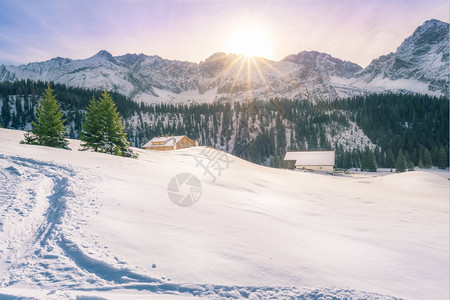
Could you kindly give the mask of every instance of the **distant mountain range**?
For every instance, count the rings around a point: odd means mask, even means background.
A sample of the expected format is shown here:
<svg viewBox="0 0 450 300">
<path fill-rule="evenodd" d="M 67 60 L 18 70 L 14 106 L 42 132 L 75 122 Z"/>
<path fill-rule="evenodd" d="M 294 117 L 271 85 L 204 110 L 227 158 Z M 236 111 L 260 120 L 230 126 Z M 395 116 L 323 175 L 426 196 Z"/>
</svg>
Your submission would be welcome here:
<svg viewBox="0 0 450 300">
<path fill-rule="evenodd" d="M 17 66 L 0 65 L 0 81 L 27 79 L 56 82 L 72 86 L 113 90 L 123 94 L 138 102 L 182 102 L 244 101 L 248 99 L 268 99 L 273 97 L 296 98 L 315 100 L 326 100 L 378 92 L 395 92 L 418 93 L 434 95 L 447 95 L 449 83 L 449 24 L 438 20 L 432 19 L 418 27 L 410 37 L 406 38 L 396 51 L 373 60 L 365 69 L 354 63 L 338 59 L 327 54 L 314 51 L 305 51 L 285 57 L 282 61 L 273 61 L 262 58 L 249 58 L 232 54 L 216 53 L 200 63 L 185 62 L 165 59 L 158 56 L 130 54 L 115 57 L 103 50 L 88 59 L 74 60 L 59 57 L 46 61 Z"/>
</svg>

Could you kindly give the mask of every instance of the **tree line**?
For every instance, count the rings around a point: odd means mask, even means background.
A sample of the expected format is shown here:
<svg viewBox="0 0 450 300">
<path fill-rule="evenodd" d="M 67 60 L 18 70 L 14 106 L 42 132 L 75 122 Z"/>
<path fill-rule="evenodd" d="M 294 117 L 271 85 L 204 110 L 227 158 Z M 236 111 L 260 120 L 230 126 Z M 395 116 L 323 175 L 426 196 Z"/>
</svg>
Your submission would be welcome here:
<svg viewBox="0 0 450 300">
<path fill-rule="evenodd" d="M 411 170 L 413 166 L 429 168 L 433 165 L 442 168 L 448 167 L 449 147 L 449 100 L 445 97 L 434 97 L 416 94 L 389 94 L 375 94 L 336 101 L 326 104 L 331 109 L 346 111 L 350 119 L 356 122 L 373 143 L 380 147 L 375 154 L 378 166 L 388 168 L 394 168 L 392 161 L 393 156 L 398 157 L 400 153 L 405 160 L 407 165 Z"/>
<path fill-rule="evenodd" d="M 124 129 L 132 146 L 139 147 L 155 136 L 168 135 L 187 135 L 201 144 L 215 147 L 256 163 L 281 168 L 286 151 L 317 150 L 336 150 L 336 167 L 344 169 L 355 168 L 366 170 L 377 168 L 395 168 L 397 160 L 404 161 L 405 169 L 410 169 L 414 166 L 424 167 L 437 166 L 443 168 L 448 167 L 448 98 L 406 94 L 378 94 L 337 100 L 329 102 L 312 102 L 302 99 L 272 99 L 268 101 L 251 101 L 243 103 L 233 102 L 203 104 L 177 105 L 164 103 L 148 105 L 136 103 L 117 93 L 110 93 L 117 106 L 117 110 L 123 117 Z M 45 88 L 45 82 L 21 81 L 0 83 L 0 101 L 1 105 L 0 124 L 6 128 L 29 129 L 39 98 Z M 82 123 L 86 116 L 91 99 L 101 97 L 102 91 L 71 87 L 55 84 L 54 89 L 66 118 L 69 137 L 79 138 L 83 129 Z M 400 150 L 403 159 L 398 159 Z"/>
</svg>

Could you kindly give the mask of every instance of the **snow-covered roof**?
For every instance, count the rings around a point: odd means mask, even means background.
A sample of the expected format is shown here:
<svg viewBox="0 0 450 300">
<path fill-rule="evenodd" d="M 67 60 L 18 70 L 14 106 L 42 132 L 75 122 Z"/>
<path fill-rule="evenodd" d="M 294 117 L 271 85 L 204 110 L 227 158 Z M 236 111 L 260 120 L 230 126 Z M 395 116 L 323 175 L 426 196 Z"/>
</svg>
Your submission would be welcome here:
<svg viewBox="0 0 450 300">
<path fill-rule="evenodd" d="M 150 147 L 162 147 L 173 146 L 177 143 L 183 138 L 187 136 L 185 135 L 181 135 L 183 136 L 173 136 L 159 137 L 155 137 L 148 142 L 143 146 L 143 148 Z M 156 144 L 156 145 L 153 143 L 160 143 L 162 142 L 165 144 Z"/>
<path fill-rule="evenodd" d="M 294 160 L 296 161 L 295 165 L 311 166 L 326 165 L 334 165 L 335 161 L 335 151 L 302 151 L 300 152 L 287 152 L 285 156 L 284 160 Z"/>
</svg>

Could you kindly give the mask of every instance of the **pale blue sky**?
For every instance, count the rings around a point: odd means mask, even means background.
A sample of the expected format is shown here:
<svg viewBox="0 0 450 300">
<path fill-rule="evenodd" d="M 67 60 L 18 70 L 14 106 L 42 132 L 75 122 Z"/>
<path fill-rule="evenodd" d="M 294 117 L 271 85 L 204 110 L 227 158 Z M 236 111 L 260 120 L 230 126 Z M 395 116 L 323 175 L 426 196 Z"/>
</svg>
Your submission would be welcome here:
<svg viewBox="0 0 450 300">
<path fill-rule="evenodd" d="M 89 57 L 103 49 L 117 55 L 128 53 L 143 53 L 149 55 L 158 55 L 164 58 L 198 62 L 219 51 L 233 51 L 229 46 L 231 37 L 242 27 L 256 27 L 267 37 L 270 53 L 267 58 L 280 61 L 285 56 L 307 50 L 316 50 L 366 66 L 372 59 L 395 50 L 406 37 L 425 21 L 433 18 L 448 22 L 449 16 L 449 0 L 443 0 L 250 0 L 246 1 L 230 0 L 21 0 L 0 0 L 0 64 L 19 64 L 46 60 L 58 56 L 76 59 Z"/>
</svg>

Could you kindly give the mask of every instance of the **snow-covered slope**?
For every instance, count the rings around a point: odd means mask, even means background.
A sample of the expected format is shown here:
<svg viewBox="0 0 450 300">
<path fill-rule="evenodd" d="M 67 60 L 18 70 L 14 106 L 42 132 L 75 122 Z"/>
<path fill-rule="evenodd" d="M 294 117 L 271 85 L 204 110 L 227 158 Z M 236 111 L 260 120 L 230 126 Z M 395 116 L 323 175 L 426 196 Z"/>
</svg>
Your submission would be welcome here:
<svg viewBox="0 0 450 300">
<path fill-rule="evenodd" d="M 129 54 L 114 57 L 104 49 L 89 59 L 73 60 L 59 57 L 47 61 L 18 66 L 0 66 L 0 80 L 28 79 L 57 82 L 73 86 L 113 90 L 121 93 L 139 102 L 207 102 L 227 100 L 240 101 L 257 98 L 268 99 L 273 97 L 296 98 L 304 98 L 312 100 L 327 100 L 376 92 L 417 92 L 435 95 L 447 94 L 449 70 L 448 66 L 449 58 L 449 24 L 435 19 L 426 22 L 401 44 L 397 52 L 376 58 L 365 70 L 353 63 L 341 60 L 326 54 L 313 51 L 304 51 L 294 55 L 290 55 L 280 61 L 273 61 L 262 58 L 249 58 L 232 54 L 216 53 L 199 64 L 164 59 L 158 56 L 147 56 L 143 54 Z"/>
<path fill-rule="evenodd" d="M 231 298 L 259 299 L 301 297 L 308 299 L 390 299 L 395 296 L 413 299 L 447 299 L 449 295 L 449 258 L 448 183 L 446 178 L 431 173 L 412 172 L 381 177 L 353 177 L 321 175 L 261 167 L 229 155 L 216 157 L 221 167 L 213 164 L 206 173 L 203 167 L 213 155 L 221 155 L 215 150 L 201 147 L 167 152 L 153 152 L 141 150 L 139 159 L 122 158 L 96 153 L 76 151 L 79 143 L 71 140 L 72 151 L 18 144 L 24 133 L 0 128 L 0 295 L 15 295 L 49 299 L 74 298 L 78 296 L 137 299 L 147 297 L 203 297 L 208 299 Z M 185 184 L 179 186 L 181 195 L 193 194 L 199 202 L 189 207 L 178 207 L 169 200 L 168 188 L 173 189 L 173 177 L 184 172 L 199 178 L 201 189 Z"/>
</svg>

